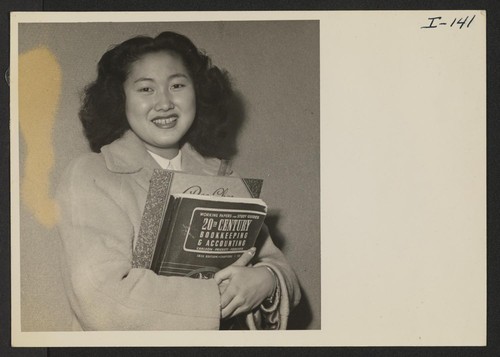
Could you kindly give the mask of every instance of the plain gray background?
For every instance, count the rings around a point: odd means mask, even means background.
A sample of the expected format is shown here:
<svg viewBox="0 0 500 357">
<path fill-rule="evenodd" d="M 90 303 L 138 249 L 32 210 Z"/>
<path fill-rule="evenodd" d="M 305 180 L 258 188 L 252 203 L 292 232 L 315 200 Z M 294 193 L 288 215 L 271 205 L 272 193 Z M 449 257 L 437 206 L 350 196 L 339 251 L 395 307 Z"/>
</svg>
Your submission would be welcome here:
<svg viewBox="0 0 500 357">
<path fill-rule="evenodd" d="M 321 327 L 320 302 L 320 162 L 319 137 L 320 125 L 319 100 L 320 96 L 319 49 L 319 21 L 276 21 L 272 22 L 250 21 L 243 22 L 143 23 L 22 24 L 19 28 L 19 54 L 41 46 L 50 50 L 58 60 L 62 71 L 62 87 L 53 135 L 56 164 L 51 174 L 53 192 L 61 172 L 70 160 L 89 150 L 77 116 L 82 88 L 95 78 L 97 62 L 110 45 L 119 43 L 135 35 L 155 35 L 166 30 L 179 32 L 187 36 L 200 48 L 210 55 L 214 64 L 228 70 L 241 99 L 243 124 L 237 138 L 238 152 L 233 161 L 233 168 L 244 177 L 264 178 L 262 197 L 270 208 L 268 223 L 276 243 L 282 250 L 297 273 L 302 289 L 302 302 L 292 314 L 289 325 L 293 329 L 317 329 Z M 21 201 L 21 322 L 23 331 L 56 331 L 69 329 L 69 308 L 58 272 L 58 239 L 56 230 L 44 228 Z M 20 140 L 20 174 L 22 178 L 24 151 L 22 134 Z"/>
</svg>

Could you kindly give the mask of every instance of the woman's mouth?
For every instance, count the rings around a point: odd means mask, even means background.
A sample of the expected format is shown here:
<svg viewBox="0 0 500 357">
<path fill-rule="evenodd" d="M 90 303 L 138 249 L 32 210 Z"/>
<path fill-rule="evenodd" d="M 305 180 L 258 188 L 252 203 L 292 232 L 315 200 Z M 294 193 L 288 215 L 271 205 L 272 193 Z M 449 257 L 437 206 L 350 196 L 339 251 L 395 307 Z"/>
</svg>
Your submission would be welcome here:
<svg viewBox="0 0 500 357">
<path fill-rule="evenodd" d="M 169 115 L 171 116 L 163 117 L 155 117 L 152 121 L 158 128 L 165 129 L 169 129 L 175 127 L 178 117 L 177 115 Z"/>
</svg>

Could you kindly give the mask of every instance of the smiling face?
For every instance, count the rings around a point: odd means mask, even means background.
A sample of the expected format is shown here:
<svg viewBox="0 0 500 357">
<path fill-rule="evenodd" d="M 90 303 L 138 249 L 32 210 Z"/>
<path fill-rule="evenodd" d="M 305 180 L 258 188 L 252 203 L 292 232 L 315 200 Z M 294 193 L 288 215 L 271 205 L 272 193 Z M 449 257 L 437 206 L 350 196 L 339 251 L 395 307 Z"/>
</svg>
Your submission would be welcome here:
<svg viewBox="0 0 500 357">
<path fill-rule="evenodd" d="M 125 109 L 128 123 L 137 136 L 144 142 L 147 149 L 161 156 L 170 159 L 177 155 L 179 148 L 179 142 L 192 125 L 196 112 L 196 100 L 194 84 L 188 71 L 179 56 L 170 52 L 158 52 L 146 54 L 132 64 L 127 78 L 124 84 L 124 91 L 126 96 Z"/>
</svg>

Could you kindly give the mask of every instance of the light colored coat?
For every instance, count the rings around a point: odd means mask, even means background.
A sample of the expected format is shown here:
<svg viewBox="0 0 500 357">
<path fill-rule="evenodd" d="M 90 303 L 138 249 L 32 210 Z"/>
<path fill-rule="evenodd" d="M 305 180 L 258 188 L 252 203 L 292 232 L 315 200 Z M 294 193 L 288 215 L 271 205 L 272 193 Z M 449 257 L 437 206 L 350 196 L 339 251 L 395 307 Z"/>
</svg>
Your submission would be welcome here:
<svg viewBox="0 0 500 357">
<path fill-rule="evenodd" d="M 103 147 L 100 154 L 92 153 L 86 154 L 73 161 L 64 173 L 57 191 L 59 210 L 59 231 L 62 242 L 63 253 L 61 266 L 64 284 L 74 315 L 74 330 L 165 330 L 218 329 L 220 321 L 220 297 L 217 285 L 213 279 L 201 280 L 191 278 L 158 276 L 150 270 L 131 268 L 132 253 L 137 237 L 151 177 L 153 170 L 160 167 L 146 150 L 142 142 L 131 130 L 111 144 Z M 290 308 L 298 303 L 301 294 L 296 277 L 280 250 L 275 247 L 265 227 L 261 233 L 263 242 L 254 259 L 254 265 L 267 265 L 276 272 L 280 280 L 281 302 L 272 320 L 278 321 L 279 328 L 285 329 Z M 221 161 L 212 158 L 206 159 L 199 154 L 187 143 L 182 148 L 182 170 L 190 173 L 216 175 Z M 253 322 L 259 320 L 260 311 L 246 317 L 250 328 L 259 328 Z"/>
</svg>

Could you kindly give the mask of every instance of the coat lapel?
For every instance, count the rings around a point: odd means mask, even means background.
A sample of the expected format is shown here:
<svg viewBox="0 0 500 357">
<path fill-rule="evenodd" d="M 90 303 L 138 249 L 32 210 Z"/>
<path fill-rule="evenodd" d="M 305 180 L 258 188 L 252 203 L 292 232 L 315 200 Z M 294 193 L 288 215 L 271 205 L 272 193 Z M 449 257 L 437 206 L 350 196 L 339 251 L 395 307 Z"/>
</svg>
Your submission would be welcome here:
<svg viewBox="0 0 500 357">
<path fill-rule="evenodd" d="M 138 185 L 143 188 L 146 192 L 149 190 L 150 180 L 152 176 L 154 168 L 160 169 L 161 167 L 155 162 L 150 165 L 146 166 L 146 165 L 139 171 L 135 173 L 132 173 L 131 175 Z M 151 158 L 151 160 L 155 160 L 153 159 Z"/>
<path fill-rule="evenodd" d="M 138 185 L 148 192 L 151 177 L 154 169 L 162 169 L 159 165 L 147 151 L 141 139 L 129 129 L 123 136 L 112 143 L 103 147 L 101 150 L 105 160 L 107 168 L 112 172 L 131 175 Z M 218 158 L 206 158 L 200 155 L 188 142 L 181 147 L 182 155 L 182 171 L 202 175 L 217 175 L 221 162 Z"/>
<path fill-rule="evenodd" d="M 199 154 L 189 143 L 185 143 L 181 149 L 182 153 L 182 171 L 195 174 L 204 175 L 209 175 L 213 176 L 217 175 L 221 164 L 221 160 L 214 158 L 206 158 Z"/>
<path fill-rule="evenodd" d="M 149 182 L 154 169 L 162 168 L 158 164 L 147 151 L 142 141 L 130 129 L 120 138 L 108 145 L 104 146 L 101 150 L 105 160 L 107 168 L 113 172 L 123 174 L 129 174 L 137 183 L 141 187 L 147 192 L 149 188 Z"/>
</svg>

